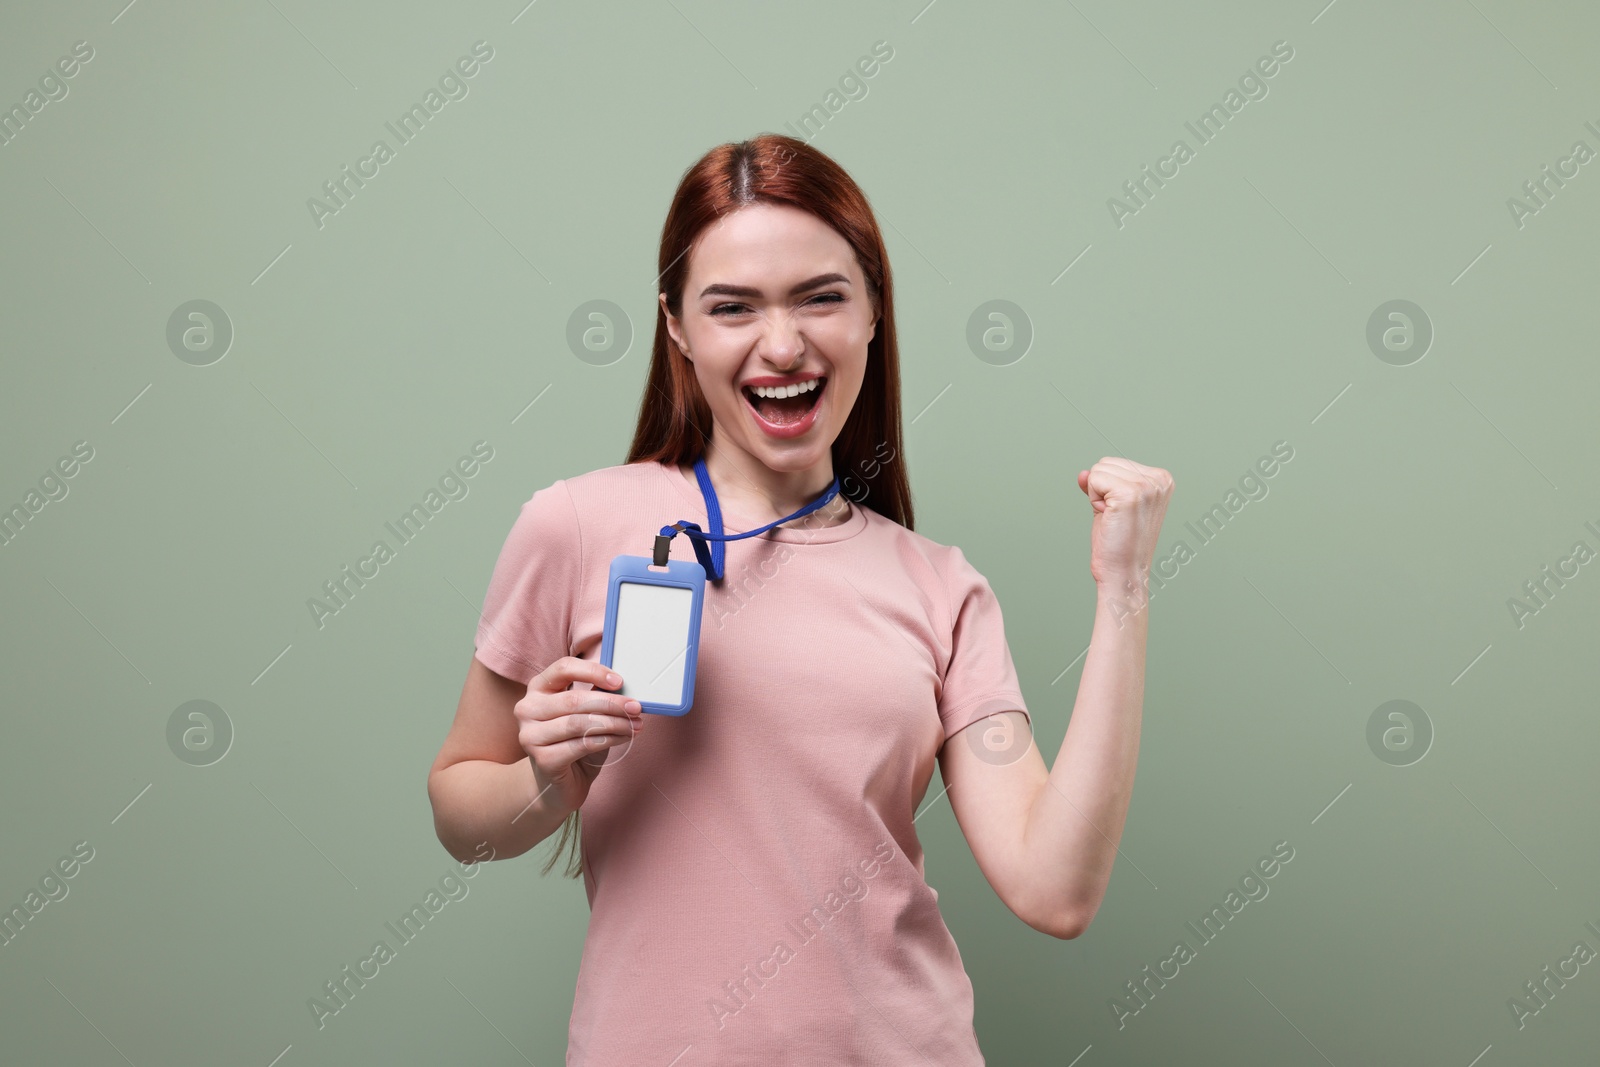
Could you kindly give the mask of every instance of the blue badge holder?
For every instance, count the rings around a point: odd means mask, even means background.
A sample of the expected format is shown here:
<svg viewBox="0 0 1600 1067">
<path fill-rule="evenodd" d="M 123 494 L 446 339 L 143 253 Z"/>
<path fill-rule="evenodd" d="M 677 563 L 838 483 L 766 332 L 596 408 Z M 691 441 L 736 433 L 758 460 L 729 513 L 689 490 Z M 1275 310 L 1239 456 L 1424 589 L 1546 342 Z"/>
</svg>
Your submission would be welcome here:
<svg viewBox="0 0 1600 1067">
<path fill-rule="evenodd" d="M 619 693 L 639 701 L 643 711 L 680 717 L 692 708 L 706 575 L 701 563 L 667 559 L 663 569 L 652 567 L 652 557 L 616 556 L 610 566 L 600 662 L 624 678 Z"/>
</svg>

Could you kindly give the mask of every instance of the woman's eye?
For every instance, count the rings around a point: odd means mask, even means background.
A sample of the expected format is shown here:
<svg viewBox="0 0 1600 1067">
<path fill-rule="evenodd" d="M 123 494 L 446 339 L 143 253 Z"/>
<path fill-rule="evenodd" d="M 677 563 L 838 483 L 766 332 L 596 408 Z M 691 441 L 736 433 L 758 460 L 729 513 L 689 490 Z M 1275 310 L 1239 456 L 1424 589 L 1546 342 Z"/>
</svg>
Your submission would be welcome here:
<svg viewBox="0 0 1600 1067">
<path fill-rule="evenodd" d="M 713 316 L 723 316 L 727 314 L 737 314 L 747 309 L 745 305 L 737 303 L 725 303 L 714 306 L 709 313 Z M 819 294 L 806 303 L 811 303 L 819 300 L 828 303 L 842 303 L 845 299 L 842 293 L 831 292 Z"/>
</svg>

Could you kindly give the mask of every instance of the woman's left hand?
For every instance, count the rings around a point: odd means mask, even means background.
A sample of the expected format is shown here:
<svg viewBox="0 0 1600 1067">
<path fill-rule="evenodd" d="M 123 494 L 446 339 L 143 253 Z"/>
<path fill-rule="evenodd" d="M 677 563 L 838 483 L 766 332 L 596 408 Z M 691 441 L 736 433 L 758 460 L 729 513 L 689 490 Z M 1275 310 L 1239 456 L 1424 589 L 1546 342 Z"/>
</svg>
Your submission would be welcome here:
<svg viewBox="0 0 1600 1067">
<path fill-rule="evenodd" d="M 1149 571 L 1174 481 L 1167 470 L 1145 466 L 1123 458 L 1105 457 L 1088 470 L 1078 472 L 1078 486 L 1088 496 L 1095 513 L 1092 523 L 1090 572 L 1097 584 L 1121 590 L 1130 579 L 1141 585 Z"/>
</svg>

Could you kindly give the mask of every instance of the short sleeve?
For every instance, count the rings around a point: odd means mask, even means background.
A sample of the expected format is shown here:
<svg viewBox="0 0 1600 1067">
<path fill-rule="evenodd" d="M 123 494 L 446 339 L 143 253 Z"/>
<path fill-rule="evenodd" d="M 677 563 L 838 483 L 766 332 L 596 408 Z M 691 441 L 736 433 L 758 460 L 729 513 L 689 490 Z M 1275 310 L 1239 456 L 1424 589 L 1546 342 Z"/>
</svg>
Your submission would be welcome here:
<svg viewBox="0 0 1600 1067">
<path fill-rule="evenodd" d="M 937 707 L 947 740 L 968 726 L 998 712 L 1017 710 L 1029 718 L 1005 635 L 1001 607 L 987 580 L 966 559 L 960 549 L 951 546 L 946 575 L 953 621 L 951 651 Z"/>
<path fill-rule="evenodd" d="M 525 684 L 557 658 L 570 654 L 570 629 L 582 572 L 582 544 L 576 509 L 565 481 L 560 479 L 525 502 L 503 546 L 488 585 L 475 639 L 476 658 L 496 673 Z"/>
</svg>

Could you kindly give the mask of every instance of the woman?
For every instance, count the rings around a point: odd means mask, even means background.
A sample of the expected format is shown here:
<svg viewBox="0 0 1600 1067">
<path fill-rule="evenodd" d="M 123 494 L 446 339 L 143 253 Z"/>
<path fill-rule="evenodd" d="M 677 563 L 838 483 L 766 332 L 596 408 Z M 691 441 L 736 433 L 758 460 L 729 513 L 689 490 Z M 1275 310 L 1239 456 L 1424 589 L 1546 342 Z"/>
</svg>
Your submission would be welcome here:
<svg viewBox="0 0 1600 1067">
<path fill-rule="evenodd" d="M 1090 567 L 1101 593 L 1077 705 L 1053 773 L 1035 748 L 994 593 L 960 551 L 915 534 L 902 445 L 892 281 L 882 240 L 864 194 L 832 160 L 795 138 L 767 135 L 712 150 L 684 175 L 668 214 L 660 250 L 660 307 L 651 366 L 628 463 L 556 481 L 524 503 L 491 578 L 461 704 L 428 781 L 439 840 L 460 860 L 487 841 L 498 859 L 521 854 L 562 828 L 557 850 L 574 838 L 591 910 L 569 1030 L 568 1064 L 623 1064 L 878 1063 L 983 1064 L 973 1028 L 973 990 L 926 879 L 914 822 L 937 760 L 957 819 L 992 887 L 1024 923 L 1060 938 L 1077 937 L 1100 905 L 1127 810 L 1138 746 L 1145 634 L 1143 589 L 1172 482 L 1166 471 L 1108 457 L 1077 476 L 1094 509 Z M 792 517 L 840 481 L 826 505 L 753 537 L 725 542 L 725 577 L 706 586 L 693 707 L 685 716 L 645 716 L 599 659 L 609 563 L 617 554 L 649 555 L 659 528 L 683 519 L 712 531 L 694 467 L 702 459 L 731 534 Z M 671 541 L 673 558 L 696 559 L 687 535 Z"/>
</svg>

